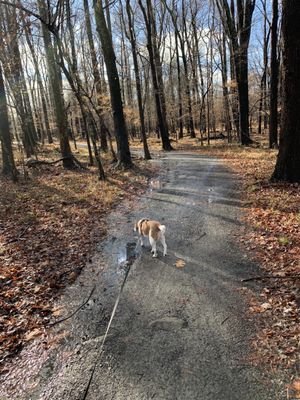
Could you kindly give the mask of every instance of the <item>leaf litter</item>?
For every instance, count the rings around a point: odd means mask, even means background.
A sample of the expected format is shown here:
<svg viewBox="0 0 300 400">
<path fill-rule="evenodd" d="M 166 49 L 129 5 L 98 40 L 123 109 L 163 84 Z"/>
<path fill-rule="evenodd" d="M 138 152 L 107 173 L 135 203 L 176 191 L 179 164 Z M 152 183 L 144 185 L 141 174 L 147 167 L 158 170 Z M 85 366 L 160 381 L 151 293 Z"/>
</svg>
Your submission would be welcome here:
<svg viewBox="0 0 300 400">
<path fill-rule="evenodd" d="M 261 314 L 261 325 L 253 344 L 255 351 L 253 358 L 259 364 L 264 364 L 272 369 L 281 369 L 289 372 L 290 376 L 299 375 L 300 361 L 300 317 L 299 312 L 300 296 L 300 184 L 294 184 L 269 182 L 275 165 L 277 151 L 261 148 L 243 148 L 239 146 L 226 147 L 220 146 L 205 151 L 220 156 L 237 174 L 241 184 L 245 210 L 244 218 L 246 226 L 240 240 L 249 257 L 259 262 L 261 267 L 261 275 L 272 276 L 272 279 L 261 279 L 262 287 L 259 298 L 253 296 L 250 306 L 250 312 Z M 295 398 L 300 398 L 299 392 Z"/>
<path fill-rule="evenodd" d="M 0 372 L 7 372 L 9 359 L 17 355 L 24 345 L 44 334 L 50 321 L 63 312 L 54 305 L 63 288 L 74 282 L 95 250 L 97 244 L 105 237 L 106 229 L 105 216 L 123 200 L 133 199 L 147 189 L 147 182 L 153 171 L 153 167 L 141 160 L 135 160 L 136 167 L 132 171 L 123 173 L 110 167 L 108 158 L 104 162 L 108 177 L 107 181 L 101 183 L 97 178 L 97 171 L 95 167 L 87 171 L 68 171 L 57 165 L 32 171 L 29 180 L 16 184 L 1 178 L 0 207 Z M 50 151 L 44 154 L 44 158 L 56 156 Z M 81 161 L 86 162 L 86 156 L 77 154 Z"/>
<path fill-rule="evenodd" d="M 253 341 L 254 352 L 253 361 L 267 366 L 272 369 L 282 369 L 300 383 L 300 316 L 299 312 L 300 296 L 300 184 L 295 184 L 270 182 L 270 178 L 274 169 L 278 150 L 266 149 L 263 136 L 254 136 L 256 142 L 260 143 L 259 147 L 246 147 L 235 144 L 228 144 L 221 140 L 212 140 L 210 147 L 205 142 L 203 147 L 198 138 L 192 139 L 187 137 L 173 144 L 176 149 L 186 151 L 194 151 L 198 153 L 221 158 L 236 174 L 239 180 L 242 198 L 244 203 L 246 228 L 239 239 L 243 248 L 247 251 L 249 258 L 259 262 L 261 267 L 261 275 L 272 276 L 272 279 L 261 279 L 262 289 L 258 300 L 252 292 L 252 299 L 249 308 L 250 312 L 260 315 L 261 326 L 256 337 Z M 287 276 L 295 276 L 299 279 L 287 279 Z"/>
</svg>

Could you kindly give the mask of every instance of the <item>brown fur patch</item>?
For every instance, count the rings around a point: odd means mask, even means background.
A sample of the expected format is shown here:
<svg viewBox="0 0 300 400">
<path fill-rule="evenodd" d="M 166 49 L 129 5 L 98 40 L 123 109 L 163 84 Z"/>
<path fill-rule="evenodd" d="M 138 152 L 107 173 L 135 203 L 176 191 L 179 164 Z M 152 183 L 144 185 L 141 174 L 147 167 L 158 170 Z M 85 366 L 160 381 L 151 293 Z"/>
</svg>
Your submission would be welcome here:
<svg viewBox="0 0 300 400">
<path fill-rule="evenodd" d="M 157 240 L 161 231 L 160 232 L 159 226 L 161 226 L 162 225 L 158 222 L 159 221 L 142 219 L 138 223 L 138 229 L 140 234 L 144 236 L 148 236 L 150 235 L 155 240 Z"/>
</svg>

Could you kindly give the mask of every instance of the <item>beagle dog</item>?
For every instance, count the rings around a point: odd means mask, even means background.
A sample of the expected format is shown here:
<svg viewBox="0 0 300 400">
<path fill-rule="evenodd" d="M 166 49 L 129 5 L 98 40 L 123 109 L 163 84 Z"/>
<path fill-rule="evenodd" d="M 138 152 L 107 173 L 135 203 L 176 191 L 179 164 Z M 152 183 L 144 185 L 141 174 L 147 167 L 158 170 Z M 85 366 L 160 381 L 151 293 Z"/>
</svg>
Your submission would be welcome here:
<svg viewBox="0 0 300 400">
<path fill-rule="evenodd" d="M 165 225 L 161 225 L 158 221 L 145 219 L 140 219 L 134 226 L 134 231 L 138 231 L 139 235 L 139 239 L 142 247 L 144 245 L 143 240 L 143 236 L 148 236 L 150 241 L 151 249 L 152 254 L 153 252 L 153 257 L 157 257 L 157 250 L 156 245 L 159 240 L 162 244 L 164 249 L 163 254 L 165 257 L 167 253 L 167 245 L 165 239 L 165 235 L 166 227 Z"/>
</svg>

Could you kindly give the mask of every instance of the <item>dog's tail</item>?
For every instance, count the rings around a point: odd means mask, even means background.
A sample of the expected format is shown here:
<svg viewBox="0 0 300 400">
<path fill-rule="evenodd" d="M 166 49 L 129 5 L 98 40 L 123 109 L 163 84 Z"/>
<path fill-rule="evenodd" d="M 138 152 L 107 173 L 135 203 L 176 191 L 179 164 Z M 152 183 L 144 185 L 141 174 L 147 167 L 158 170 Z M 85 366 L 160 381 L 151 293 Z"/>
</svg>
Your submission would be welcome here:
<svg viewBox="0 0 300 400">
<path fill-rule="evenodd" d="M 166 226 L 164 225 L 159 225 L 159 229 L 164 235 L 166 231 Z"/>
</svg>

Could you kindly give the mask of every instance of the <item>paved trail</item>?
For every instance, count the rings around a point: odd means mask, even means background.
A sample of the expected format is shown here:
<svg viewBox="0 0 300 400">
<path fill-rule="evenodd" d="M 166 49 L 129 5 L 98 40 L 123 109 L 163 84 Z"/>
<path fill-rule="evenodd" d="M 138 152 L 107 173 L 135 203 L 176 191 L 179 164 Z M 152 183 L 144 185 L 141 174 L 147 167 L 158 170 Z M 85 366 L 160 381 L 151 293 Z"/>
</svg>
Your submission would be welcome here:
<svg viewBox="0 0 300 400">
<path fill-rule="evenodd" d="M 252 323 L 244 319 L 246 307 L 241 291 L 240 279 L 255 273 L 255 266 L 244 257 L 237 245 L 234 233 L 238 231 L 241 205 L 237 194 L 238 184 L 232 174 L 218 160 L 192 154 L 176 152 L 166 156 L 161 161 L 167 171 L 152 184 L 153 190 L 144 196 L 135 211 L 118 210 L 110 217 L 111 227 L 110 237 L 105 244 L 102 258 L 111 266 L 97 275 L 97 290 L 89 304 L 70 321 L 68 327 L 72 332 L 64 354 L 44 368 L 44 380 L 29 399 L 73 400 L 82 399 L 82 395 L 103 336 L 123 275 L 122 262 L 135 239 L 132 229 L 134 220 L 143 217 L 157 219 L 167 225 L 166 237 L 169 251 L 167 257 L 163 258 L 161 250 L 157 259 L 151 257 L 149 246 L 139 252 L 138 257 L 131 268 L 104 351 L 95 373 L 87 399 L 142 400 L 268 400 L 276 399 L 264 385 L 260 371 L 250 366 L 247 360 L 250 336 L 254 333 Z M 70 303 L 80 304 L 80 297 L 85 298 L 84 286 L 79 284 L 68 293 Z M 88 283 L 94 270 L 91 266 L 81 277 L 81 283 Z M 178 268 L 174 265 L 179 258 L 185 262 L 184 268 Z"/>
</svg>

